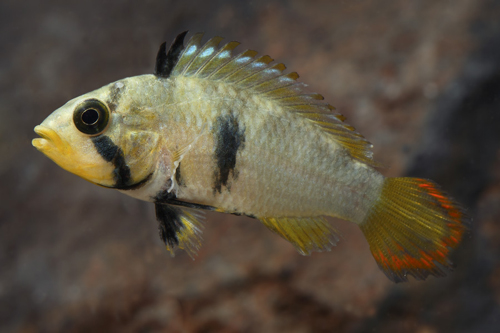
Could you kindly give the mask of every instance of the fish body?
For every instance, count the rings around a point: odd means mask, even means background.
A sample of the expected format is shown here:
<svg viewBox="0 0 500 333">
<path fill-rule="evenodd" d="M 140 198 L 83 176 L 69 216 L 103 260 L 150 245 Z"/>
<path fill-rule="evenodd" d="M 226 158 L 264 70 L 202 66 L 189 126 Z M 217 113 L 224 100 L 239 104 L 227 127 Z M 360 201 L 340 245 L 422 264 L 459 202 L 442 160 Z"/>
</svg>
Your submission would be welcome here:
<svg viewBox="0 0 500 333">
<path fill-rule="evenodd" d="M 169 96 L 165 96 L 167 103 L 159 105 L 149 104 L 138 94 L 133 99 L 138 105 L 151 109 L 159 127 L 155 131 L 163 139 L 155 148 L 156 154 L 151 160 L 164 162 L 164 166 L 155 170 L 169 170 L 167 174 L 162 174 L 159 182 L 150 181 L 140 191 L 128 190 L 122 191 L 145 201 L 154 201 L 160 189 L 170 189 L 177 199 L 215 207 L 225 212 L 257 216 L 309 216 L 332 215 L 359 222 L 373 199 L 381 189 L 383 178 L 379 172 L 363 163 L 353 159 L 320 128 L 312 123 L 304 123 L 299 117 L 273 102 L 260 97 L 254 98 L 244 91 L 238 91 L 228 84 L 194 78 L 162 79 L 152 75 L 147 75 L 120 81 L 107 88 L 118 85 L 139 92 L 143 85 L 158 92 L 169 91 Z M 186 150 L 175 159 L 168 158 L 181 149 Z M 268 186 L 273 183 L 282 184 L 284 186 Z M 164 148 L 168 153 L 161 153 Z"/>
<path fill-rule="evenodd" d="M 167 53 L 164 43 L 158 53 L 155 74 L 125 78 L 70 101 L 51 115 L 35 130 L 42 138 L 34 139 L 33 145 L 62 167 L 96 184 L 115 189 L 138 199 L 154 202 L 161 236 L 171 252 L 177 245 L 193 255 L 199 247 L 201 210 L 210 210 L 254 217 L 260 220 L 270 229 L 288 240 L 303 254 L 330 249 L 338 240 L 338 233 L 323 217 L 328 216 L 338 217 L 358 224 L 366 236 L 377 263 L 392 281 L 405 281 L 408 274 L 422 280 L 429 275 L 442 276 L 452 266 L 448 259 L 450 250 L 457 246 L 465 232 L 467 219 L 462 208 L 430 181 L 411 178 L 386 178 L 377 171 L 368 142 L 324 101 L 322 95 L 306 93 L 296 73 L 284 74 L 285 65 L 272 65 L 269 56 L 258 57 L 256 52 L 248 50 L 234 56 L 231 51 L 239 44 L 233 41 L 219 48 L 222 38 L 216 37 L 201 45 L 202 34 L 195 34 L 184 47 L 184 33 L 177 37 Z"/>
</svg>

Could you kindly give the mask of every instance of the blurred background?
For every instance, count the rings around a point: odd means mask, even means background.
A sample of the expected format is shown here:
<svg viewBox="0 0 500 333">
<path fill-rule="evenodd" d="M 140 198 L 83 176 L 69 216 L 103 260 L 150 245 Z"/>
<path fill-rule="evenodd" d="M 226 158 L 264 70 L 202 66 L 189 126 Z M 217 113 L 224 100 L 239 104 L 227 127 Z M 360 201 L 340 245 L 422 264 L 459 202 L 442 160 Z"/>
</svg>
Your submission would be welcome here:
<svg viewBox="0 0 500 333">
<path fill-rule="evenodd" d="M 0 332 L 485 332 L 498 332 L 500 313 L 500 0 L 336 1 L 329 0 L 299 1 L 262 0 L 248 1 L 168 1 L 164 0 L 124 1 L 1 0 L 0 13 Z M 206 32 L 206 38 L 218 35 L 243 43 L 238 50 L 249 48 L 267 54 L 299 73 L 312 92 L 322 93 L 374 146 L 375 158 L 385 166 L 381 171 L 387 176 L 416 176 L 434 179 L 468 208 L 473 221 L 472 231 L 454 257 L 457 268 L 449 277 L 393 285 L 378 268 L 360 231 L 355 225 L 332 219 L 343 235 L 341 243 L 330 252 L 301 257 L 289 244 L 252 219 L 213 213 L 206 216 L 203 247 L 194 261 L 182 250 L 172 259 L 158 237 L 153 205 L 98 187 L 64 171 L 32 147 L 33 127 L 69 99 L 124 77 L 152 73 L 158 46 L 185 30 Z"/>
</svg>

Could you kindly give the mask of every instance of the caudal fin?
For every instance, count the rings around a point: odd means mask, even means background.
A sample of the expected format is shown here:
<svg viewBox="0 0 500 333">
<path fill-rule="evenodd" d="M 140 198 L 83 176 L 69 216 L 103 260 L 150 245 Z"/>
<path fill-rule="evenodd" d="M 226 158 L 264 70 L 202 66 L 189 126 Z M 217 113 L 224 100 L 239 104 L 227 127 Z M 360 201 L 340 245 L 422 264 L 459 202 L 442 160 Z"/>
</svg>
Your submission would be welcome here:
<svg viewBox="0 0 500 333">
<path fill-rule="evenodd" d="M 407 275 L 411 275 L 420 280 L 424 280 L 428 275 L 439 276 L 445 276 L 447 271 L 451 270 L 453 266 L 449 259 L 450 250 L 456 248 L 462 239 L 467 228 L 468 219 L 460 205 L 445 195 L 436 184 L 429 180 L 413 178 L 386 178 L 381 194 L 368 213 L 364 221 L 360 226 L 370 246 L 371 251 L 379 266 L 388 277 L 395 282 L 408 281 Z"/>
</svg>

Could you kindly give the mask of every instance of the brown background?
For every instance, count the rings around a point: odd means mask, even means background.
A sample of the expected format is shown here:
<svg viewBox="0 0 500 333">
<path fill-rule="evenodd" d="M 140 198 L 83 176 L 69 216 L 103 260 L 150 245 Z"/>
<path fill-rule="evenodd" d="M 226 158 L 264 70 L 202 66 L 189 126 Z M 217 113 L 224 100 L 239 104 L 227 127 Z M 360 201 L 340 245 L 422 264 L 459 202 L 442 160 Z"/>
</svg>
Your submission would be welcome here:
<svg viewBox="0 0 500 333">
<path fill-rule="evenodd" d="M 495 332 L 500 322 L 500 1 L 487 0 L 421 1 L 277 1 L 80 1 L 2 0 L 0 10 L 0 332 L 468 332 Z M 375 158 L 387 166 L 381 170 L 387 176 L 408 175 L 433 178 L 468 207 L 474 221 L 472 232 L 454 258 L 458 269 L 447 278 L 393 285 L 379 270 L 358 227 L 342 221 L 333 221 L 343 233 L 343 241 L 331 252 L 302 257 L 288 244 L 254 220 L 208 213 L 202 249 L 194 262 L 184 252 L 171 259 L 159 240 L 153 206 L 86 182 L 62 170 L 32 147 L 33 128 L 65 101 L 123 77 L 152 72 L 158 44 L 187 29 L 242 42 L 241 50 L 249 47 L 283 62 L 316 92 L 322 93 L 350 122 L 374 144 Z"/>
</svg>

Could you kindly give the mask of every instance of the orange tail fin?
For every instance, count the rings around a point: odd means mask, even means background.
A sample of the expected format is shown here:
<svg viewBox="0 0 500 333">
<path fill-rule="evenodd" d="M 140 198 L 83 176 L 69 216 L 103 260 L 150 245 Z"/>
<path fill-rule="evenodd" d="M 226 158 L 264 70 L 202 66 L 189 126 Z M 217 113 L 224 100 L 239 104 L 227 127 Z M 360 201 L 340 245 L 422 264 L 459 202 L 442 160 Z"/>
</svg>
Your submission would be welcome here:
<svg viewBox="0 0 500 333">
<path fill-rule="evenodd" d="M 452 264 L 449 259 L 450 250 L 457 247 L 467 229 L 468 219 L 460 205 L 445 195 L 434 182 L 423 179 L 411 178 L 386 178 L 380 197 L 371 208 L 364 221 L 360 226 L 370 246 L 371 251 L 379 266 L 388 277 L 395 282 L 407 281 L 407 275 L 411 275 L 420 280 L 424 280 L 428 275 L 445 276 L 447 271 L 452 270 Z"/>
</svg>

